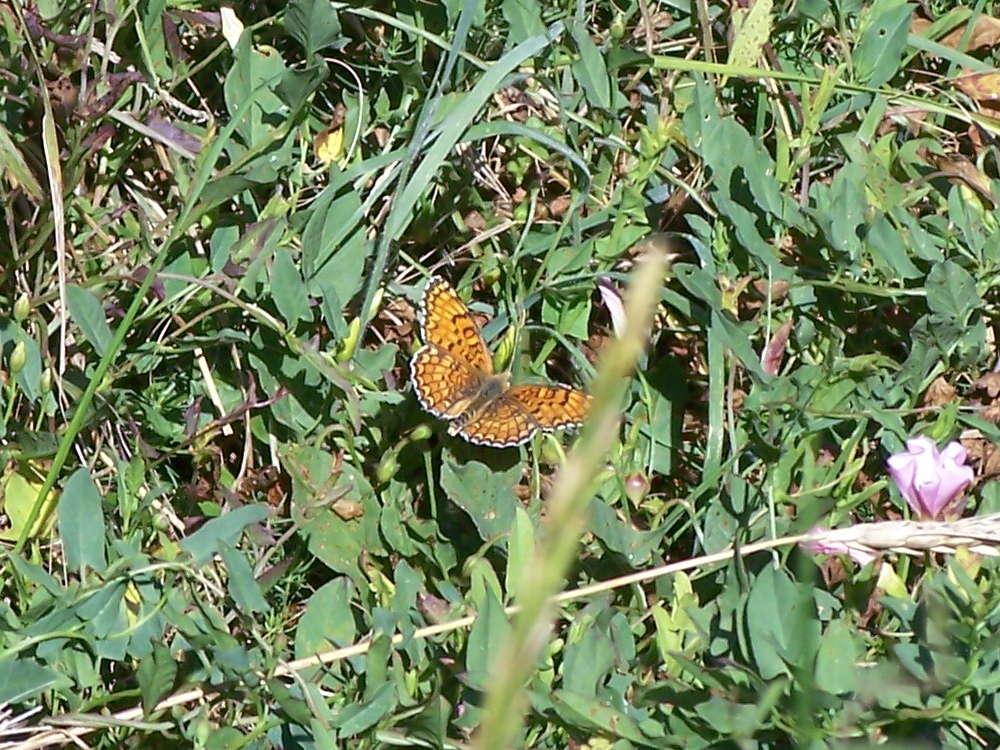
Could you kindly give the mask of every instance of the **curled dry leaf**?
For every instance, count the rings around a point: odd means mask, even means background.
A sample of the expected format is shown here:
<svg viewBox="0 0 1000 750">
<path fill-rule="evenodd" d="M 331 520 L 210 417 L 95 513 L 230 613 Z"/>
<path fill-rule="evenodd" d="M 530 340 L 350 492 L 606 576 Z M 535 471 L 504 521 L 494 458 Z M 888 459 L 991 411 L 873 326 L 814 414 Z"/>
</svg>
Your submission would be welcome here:
<svg viewBox="0 0 1000 750">
<path fill-rule="evenodd" d="M 967 42 L 960 50 L 967 52 L 996 46 L 1000 40 L 1000 19 L 980 14 L 976 19 L 974 28 Z M 962 23 L 937 40 L 940 44 L 958 50 L 968 27 Z M 917 35 L 924 36 L 926 32 L 934 23 L 927 19 L 915 17 L 911 24 L 911 31 Z"/>
<path fill-rule="evenodd" d="M 980 73 L 967 73 L 955 79 L 955 85 L 970 97 L 980 103 L 989 105 L 1000 101 L 1000 72 L 993 71 Z"/>
<path fill-rule="evenodd" d="M 988 395 L 991 399 L 995 399 L 1000 393 L 1000 372 L 990 372 L 975 381 L 975 386 L 980 389 L 985 390 Z"/>
<path fill-rule="evenodd" d="M 927 161 L 936 167 L 953 183 L 960 182 L 973 189 L 994 206 L 998 203 L 992 191 L 992 183 L 989 177 L 984 173 L 969 159 L 959 154 L 940 155 L 927 152 L 926 157 Z M 996 83 L 1000 84 L 1000 77 Z"/>
<path fill-rule="evenodd" d="M 956 395 L 956 390 L 943 376 L 939 376 L 930 385 L 924 395 L 924 404 L 928 406 L 941 406 L 953 402 Z"/>
<path fill-rule="evenodd" d="M 780 370 L 784 357 L 787 348 L 787 344 L 794 324 L 793 320 L 789 319 L 783 323 L 775 333 L 765 350 L 762 363 L 763 370 L 771 375 L 777 375 Z"/>
</svg>

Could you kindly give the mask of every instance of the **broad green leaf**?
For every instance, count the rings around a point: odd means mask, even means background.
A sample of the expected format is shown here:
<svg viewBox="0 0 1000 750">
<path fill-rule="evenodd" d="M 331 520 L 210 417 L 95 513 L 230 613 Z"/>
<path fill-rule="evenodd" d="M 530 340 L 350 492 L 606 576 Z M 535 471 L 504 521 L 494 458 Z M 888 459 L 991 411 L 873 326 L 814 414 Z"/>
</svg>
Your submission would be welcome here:
<svg viewBox="0 0 1000 750">
<path fill-rule="evenodd" d="M 469 514 L 483 540 L 497 540 L 506 535 L 513 525 L 515 508 L 521 505 L 514 493 L 514 488 L 521 476 L 522 469 L 518 462 L 505 471 L 495 472 L 486 465 L 473 460 L 460 464 L 450 454 L 446 454 L 441 467 L 441 485 L 450 500 Z"/>
<path fill-rule="evenodd" d="M 733 40 L 731 44 L 727 64 L 740 67 L 751 67 L 756 65 L 762 53 L 764 46 L 769 42 L 773 23 L 772 14 L 773 4 L 771 0 L 754 0 L 747 9 L 736 7 L 733 11 Z"/>
<path fill-rule="evenodd" d="M 502 0 L 502 12 L 509 25 L 508 44 L 517 44 L 532 36 L 543 34 L 546 30 L 541 15 L 541 9 L 537 0 Z"/>
<path fill-rule="evenodd" d="M 837 694 L 853 693 L 857 689 L 859 681 L 859 670 L 857 663 L 859 656 L 857 637 L 853 629 L 844 620 L 834 620 L 829 625 L 820 642 L 815 669 L 815 680 L 818 687 L 830 693 Z"/>
<path fill-rule="evenodd" d="M 330 45 L 339 47 L 346 43 L 347 39 L 342 33 L 338 14 L 328 0 L 292 0 L 285 9 L 284 20 L 285 27 L 289 34 L 301 44 L 305 51 L 306 57 L 311 59 L 317 52 Z"/>
<path fill-rule="evenodd" d="M 0 500 L 9 525 L 0 531 L 0 539 L 17 540 L 38 497 L 38 492 L 42 486 L 41 482 L 31 482 L 18 472 L 12 472 L 5 477 L 2 482 L 3 491 L 0 495 Z M 43 504 L 28 538 L 34 537 L 44 533 L 53 525 L 54 517 L 50 512 L 59 497 L 53 489 Z"/>
<path fill-rule="evenodd" d="M 302 616 L 298 621 L 295 634 L 295 658 L 305 658 L 353 643 L 357 633 L 352 606 L 352 601 L 355 595 L 355 589 L 349 578 L 341 576 L 325 584 L 310 596 Z M 337 671 L 337 666 L 325 668 Z"/>
<path fill-rule="evenodd" d="M 64 487 L 58 503 L 58 527 L 67 566 L 81 574 L 86 566 L 100 573 L 106 568 L 105 547 L 105 524 L 100 494 L 87 469 L 82 467 L 70 476 Z"/>
<path fill-rule="evenodd" d="M 112 333 L 107 323 L 105 313 L 100 301 L 90 292 L 73 284 L 68 284 L 66 290 L 67 302 L 71 318 L 80 328 L 87 340 L 94 348 L 99 356 L 104 355 L 112 339 Z"/>
<path fill-rule="evenodd" d="M 224 92 L 229 114 L 235 114 L 245 102 L 251 101 L 249 112 L 238 123 L 236 130 L 243 139 L 243 145 L 250 146 L 264 142 L 272 136 L 275 119 L 283 119 L 287 109 L 286 105 L 276 93 L 278 85 L 287 70 L 278 50 L 272 47 L 257 48 L 252 45 L 252 33 L 248 29 L 243 34 L 234 52 L 235 61 L 225 79 Z M 236 144 L 231 143 L 229 148 L 236 148 Z"/>
<path fill-rule="evenodd" d="M 14 656 L 0 661 L 0 704 L 18 704 L 44 691 L 66 686 L 71 683 L 69 678 L 29 658 Z"/>
<path fill-rule="evenodd" d="M 229 573 L 228 589 L 235 602 L 246 613 L 265 612 L 270 608 L 267 602 L 262 596 L 259 585 L 253 576 L 253 572 L 245 556 L 238 550 L 220 541 L 219 553 Z"/>
<path fill-rule="evenodd" d="M 929 308 L 939 315 L 950 318 L 962 325 L 966 322 L 969 314 L 983 304 L 977 292 L 975 280 L 969 272 L 955 262 L 949 260 L 937 264 L 931 269 L 926 281 L 927 303 Z"/>
<path fill-rule="evenodd" d="M 630 740 L 640 746 L 668 748 L 678 747 L 675 743 L 655 740 L 642 731 L 634 719 L 602 701 L 590 696 L 580 695 L 570 690 L 555 690 L 552 696 L 553 705 L 558 715 L 572 726 L 578 726 L 602 733 L 607 733 Z"/>
<path fill-rule="evenodd" d="M 337 718 L 338 734 L 342 737 L 351 737 L 363 732 L 373 726 L 390 712 L 396 705 L 396 693 L 395 686 L 389 681 L 377 687 L 372 698 L 362 703 L 354 703 L 345 708 Z"/>
<path fill-rule="evenodd" d="M 469 679 L 473 685 L 484 687 L 489 684 L 489 677 L 495 667 L 495 660 L 502 651 L 502 647 L 510 630 L 510 625 L 500 603 L 491 590 L 487 589 L 480 609 L 476 615 L 476 619 L 469 633 L 465 664 Z"/>
<path fill-rule="evenodd" d="M 20 186 L 34 202 L 40 203 L 44 197 L 42 188 L 34 174 L 28 166 L 20 149 L 11 137 L 10 132 L 6 127 L 0 125 L 0 174 L 5 174 L 14 186 Z"/>
<path fill-rule="evenodd" d="M 505 588 L 508 600 L 513 601 L 517 596 L 523 581 L 531 574 L 531 566 L 535 558 L 534 526 L 528 514 L 521 505 L 516 505 L 515 510 L 515 517 L 507 547 L 507 563 L 505 581 Z"/>
<path fill-rule="evenodd" d="M 580 614 L 570 628 L 564 653 L 562 686 L 566 689 L 580 696 L 597 697 L 599 687 L 604 684 L 614 663 L 614 653 L 612 644 L 604 622 L 612 612 L 606 610 L 604 615 L 595 620 L 588 609 Z"/>
<path fill-rule="evenodd" d="M 275 251 L 271 276 L 271 290 L 275 304 L 290 330 L 294 329 L 299 320 L 311 320 L 309 309 L 309 301 L 302 278 L 287 249 L 280 248 Z"/>
<path fill-rule="evenodd" d="M 181 540 L 180 546 L 191 555 L 196 565 L 203 565 L 219 552 L 222 544 L 233 545 L 248 525 L 262 521 L 269 514 L 265 505 L 246 505 L 225 513 L 219 517 L 208 521 L 195 532 Z"/>
<path fill-rule="evenodd" d="M 603 55 L 591 38 L 587 28 L 581 23 L 569 23 L 568 27 L 581 57 L 572 63 L 571 68 L 577 81 L 583 89 L 590 104 L 595 107 L 603 109 L 611 109 L 611 97 L 610 80 Z"/>
<path fill-rule="evenodd" d="M 873 88 L 879 87 L 891 79 L 899 69 L 905 48 L 914 6 L 894 0 L 878 0 L 869 11 L 871 21 L 853 52 L 853 56 L 858 82 Z"/>
<path fill-rule="evenodd" d="M 157 644 L 149 655 L 142 659 L 136 672 L 136 677 L 142 698 L 143 711 L 146 715 L 150 714 L 158 702 L 169 694 L 173 687 L 178 671 L 178 665 L 171 653 L 170 649 L 165 646 Z"/>
<path fill-rule="evenodd" d="M 793 664 L 802 667 L 812 664 L 819 635 L 819 625 L 811 591 L 806 585 L 793 582 L 785 571 L 768 563 L 761 569 L 753 583 L 746 604 L 746 617 L 747 637 L 761 677 L 767 681 L 788 672 L 788 665 Z"/>
</svg>

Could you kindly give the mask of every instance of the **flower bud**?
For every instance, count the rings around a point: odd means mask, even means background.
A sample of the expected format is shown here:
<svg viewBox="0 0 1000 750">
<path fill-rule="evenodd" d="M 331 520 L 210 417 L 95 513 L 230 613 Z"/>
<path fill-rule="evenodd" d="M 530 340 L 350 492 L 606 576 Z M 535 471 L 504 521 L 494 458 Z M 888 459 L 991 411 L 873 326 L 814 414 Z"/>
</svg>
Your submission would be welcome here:
<svg viewBox="0 0 1000 750">
<path fill-rule="evenodd" d="M 610 36 L 614 39 L 618 40 L 622 39 L 625 35 L 626 30 L 624 17 L 622 13 L 616 13 L 615 17 L 610 26 Z"/>
<path fill-rule="evenodd" d="M 419 425 L 411 431 L 409 436 L 412 441 L 420 441 L 428 439 L 432 434 L 432 430 L 429 425 L 425 424 Z"/>
<path fill-rule="evenodd" d="M 399 469 L 399 465 L 394 451 L 389 451 L 382 459 L 376 469 L 376 479 L 381 484 L 388 482 L 396 473 Z"/>
<path fill-rule="evenodd" d="M 53 374 L 51 367 L 48 367 L 43 370 L 40 380 L 39 387 L 40 392 L 44 394 L 51 392 Z"/>
<path fill-rule="evenodd" d="M 26 343 L 22 340 L 16 343 L 9 359 L 9 370 L 12 375 L 17 375 L 23 368 L 26 362 Z"/>
<path fill-rule="evenodd" d="M 631 503 L 636 507 L 644 499 L 650 488 L 650 482 L 644 473 L 637 472 L 629 475 L 624 479 L 625 492 Z"/>
<path fill-rule="evenodd" d="M 22 293 L 15 302 L 13 309 L 13 316 L 15 321 L 21 322 L 27 318 L 30 312 L 31 307 L 30 298 L 27 293 Z"/>
</svg>

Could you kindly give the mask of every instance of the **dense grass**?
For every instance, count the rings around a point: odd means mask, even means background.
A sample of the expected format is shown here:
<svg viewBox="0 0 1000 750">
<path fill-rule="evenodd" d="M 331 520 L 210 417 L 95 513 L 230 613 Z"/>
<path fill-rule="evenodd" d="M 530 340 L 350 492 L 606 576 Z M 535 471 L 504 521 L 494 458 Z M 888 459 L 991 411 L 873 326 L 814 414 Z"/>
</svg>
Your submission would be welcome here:
<svg viewBox="0 0 1000 750">
<path fill-rule="evenodd" d="M 1000 598 L 993 559 L 970 553 L 885 554 L 864 565 L 781 541 L 812 529 L 903 518 L 910 513 L 884 466 L 913 434 L 963 442 L 977 476 L 965 515 L 999 512 L 996 325 L 1000 232 L 992 70 L 1000 28 L 990 5 L 800 2 L 794 5 L 510 0 L 250 3 L 231 10 L 188 2 L 0 4 L 4 229 L 0 257 L 4 538 L 0 700 L 6 707 L 1 740 L 23 748 L 69 744 L 69 733 L 94 747 L 196 747 L 981 748 L 999 744 Z M 466 444 L 420 408 L 409 384 L 408 356 L 420 345 L 416 306 L 431 275 L 445 276 L 469 303 L 500 367 L 520 382 L 559 381 L 594 393 L 593 417 L 580 432 L 537 436 L 522 447 L 497 449 Z"/>
</svg>

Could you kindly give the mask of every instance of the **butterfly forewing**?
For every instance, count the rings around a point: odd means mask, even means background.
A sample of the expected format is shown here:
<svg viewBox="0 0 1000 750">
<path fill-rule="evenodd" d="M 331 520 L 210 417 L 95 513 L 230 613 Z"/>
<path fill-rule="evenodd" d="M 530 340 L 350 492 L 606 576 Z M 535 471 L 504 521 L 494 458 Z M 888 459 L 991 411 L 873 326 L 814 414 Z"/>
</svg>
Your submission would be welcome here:
<svg viewBox="0 0 1000 750">
<path fill-rule="evenodd" d="M 476 324 L 467 307 L 447 281 L 436 277 L 430 282 L 424 293 L 422 309 L 423 340 L 428 344 L 432 344 L 465 362 L 468 366 L 486 373 L 493 373 L 493 368 L 489 352 Z"/>
</svg>

